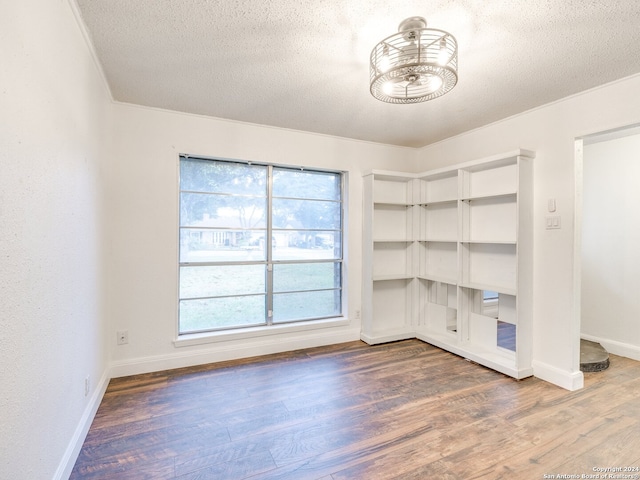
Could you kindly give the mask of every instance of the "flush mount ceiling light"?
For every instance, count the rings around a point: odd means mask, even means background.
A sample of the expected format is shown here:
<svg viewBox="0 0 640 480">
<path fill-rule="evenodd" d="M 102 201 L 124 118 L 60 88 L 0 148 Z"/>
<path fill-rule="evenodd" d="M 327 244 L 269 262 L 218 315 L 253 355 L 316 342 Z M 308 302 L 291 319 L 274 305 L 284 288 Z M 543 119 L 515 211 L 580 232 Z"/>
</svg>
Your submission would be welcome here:
<svg viewBox="0 0 640 480">
<path fill-rule="evenodd" d="M 456 85 L 458 78 L 457 74 L 458 52 L 456 39 L 446 31 L 428 28 L 426 20 L 422 17 L 410 17 L 401 22 L 397 33 L 384 39 L 373 48 L 370 59 L 370 90 L 372 95 L 383 102 L 404 104 L 423 102 L 441 96 L 448 92 Z"/>
</svg>

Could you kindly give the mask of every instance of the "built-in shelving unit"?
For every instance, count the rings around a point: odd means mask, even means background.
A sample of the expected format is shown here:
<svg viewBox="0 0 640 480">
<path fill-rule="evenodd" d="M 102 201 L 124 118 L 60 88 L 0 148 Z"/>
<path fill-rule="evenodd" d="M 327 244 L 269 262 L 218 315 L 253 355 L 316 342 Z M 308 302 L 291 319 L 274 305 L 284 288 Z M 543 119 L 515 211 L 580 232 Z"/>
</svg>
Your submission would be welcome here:
<svg viewBox="0 0 640 480">
<path fill-rule="evenodd" d="M 532 151 L 519 150 L 509 153 L 433 171 L 416 174 L 373 170 L 364 176 L 364 255 L 362 340 L 372 344 L 410 338 L 417 338 L 517 378 L 531 376 L 532 204 Z"/>
</svg>

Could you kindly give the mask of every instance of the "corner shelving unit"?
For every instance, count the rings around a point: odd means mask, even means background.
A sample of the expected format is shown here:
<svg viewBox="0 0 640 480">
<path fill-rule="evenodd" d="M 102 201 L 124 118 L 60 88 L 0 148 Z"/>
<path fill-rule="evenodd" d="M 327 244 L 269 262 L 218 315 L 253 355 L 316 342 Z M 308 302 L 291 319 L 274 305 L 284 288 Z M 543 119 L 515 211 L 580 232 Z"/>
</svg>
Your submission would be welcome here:
<svg viewBox="0 0 640 480">
<path fill-rule="evenodd" d="M 457 165 L 453 167 L 415 174 L 399 172 L 373 171 L 364 175 L 364 255 L 362 340 L 373 344 L 409 338 L 417 338 L 516 378 L 523 378 L 532 375 L 531 361 L 532 311 L 532 151 L 518 150 L 506 154 Z"/>
<path fill-rule="evenodd" d="M 414 280 L 414 266 L 416 261 L 415 234 L 414 230 L 415 224 L 416 207 L 413 201 L 415 184 L 413 177 L 396 172 L 389 172 L 365 177 L 363 188 L 366 207 L 364 211 L 364 234 L 368 239 L 363 252 L 368 259 L 364 267 L 366 287 L 370 301 L 362 305 L 363 322 L 362 339 L 368 343 L 374 344 L 414 337 L 412 322 L 414 308 L 413 304 L 412 287 Z"/>
</svg>

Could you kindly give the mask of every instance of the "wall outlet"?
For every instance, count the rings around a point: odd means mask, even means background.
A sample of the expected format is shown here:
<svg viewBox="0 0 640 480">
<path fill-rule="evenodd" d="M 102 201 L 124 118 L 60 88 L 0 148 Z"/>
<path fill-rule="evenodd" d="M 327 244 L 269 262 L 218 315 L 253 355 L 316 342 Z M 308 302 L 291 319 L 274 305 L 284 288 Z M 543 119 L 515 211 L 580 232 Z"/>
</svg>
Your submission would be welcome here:
<svg viewBox="0 0 640 480">
<path fill-rule="evenodd" d="M 84 385 L 84 394 L 85 398 L 89 394 L 91 386 L 90 376 L 88 376 L 85 378 Z"/>
<path fill-rule="evenodd" d="M 361 315 L 361 311 L 360 310 L 356 310 L 355 313 L 355 319 L 360 319 Z"/>
<path fill-rule="evenodd" d="M 125 331 L 117 331 L 117 344 L 120 345 L 124 345 L 129 343 L 128 334 L 128 330 L 123 330 Z"/>
</svg>

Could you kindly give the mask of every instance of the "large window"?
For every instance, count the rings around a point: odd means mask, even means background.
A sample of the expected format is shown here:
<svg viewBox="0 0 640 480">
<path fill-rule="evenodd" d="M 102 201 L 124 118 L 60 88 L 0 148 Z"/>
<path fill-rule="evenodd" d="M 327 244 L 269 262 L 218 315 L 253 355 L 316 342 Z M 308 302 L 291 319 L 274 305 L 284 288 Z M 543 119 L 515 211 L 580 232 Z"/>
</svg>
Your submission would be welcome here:
<svg viewBox="0 0 640 480">
<path fill-rule="evenodd" d="M 342 245 L 343 239 L 342 174 L 338 173 L 195 158 L 180 156 L 179 334 L 338 317 L 342 315 Z"/>
</svg>

